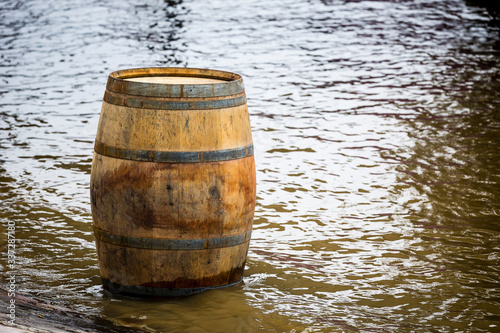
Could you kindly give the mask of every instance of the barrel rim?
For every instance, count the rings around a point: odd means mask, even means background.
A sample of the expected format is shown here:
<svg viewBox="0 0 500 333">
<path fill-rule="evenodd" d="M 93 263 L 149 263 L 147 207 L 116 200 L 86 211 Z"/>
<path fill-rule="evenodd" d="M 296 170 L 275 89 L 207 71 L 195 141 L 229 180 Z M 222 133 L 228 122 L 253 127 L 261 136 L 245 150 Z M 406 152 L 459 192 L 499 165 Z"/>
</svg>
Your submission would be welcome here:
<svg viewBox="0 0 500 333">
<path fill-rule="evenodd" d="M 118 70 L 110 73 L 108 79 L 106 88 L 110 91 L 123 94 L 149 97 L 182 98 L 217 97 L 230 96 L 244 93 L 243 77 L 239 74 L 233 72 L 210 69 L 182 67 L 146 67 L 142 68 L 137 68 Z M 146 77 L 160 77 L 160 76 L 195 77 L 216 79 L 224 82 L 197 84 L 157 83 L 132 81 L 126 80 L 131 78 Z"/>
</svg>

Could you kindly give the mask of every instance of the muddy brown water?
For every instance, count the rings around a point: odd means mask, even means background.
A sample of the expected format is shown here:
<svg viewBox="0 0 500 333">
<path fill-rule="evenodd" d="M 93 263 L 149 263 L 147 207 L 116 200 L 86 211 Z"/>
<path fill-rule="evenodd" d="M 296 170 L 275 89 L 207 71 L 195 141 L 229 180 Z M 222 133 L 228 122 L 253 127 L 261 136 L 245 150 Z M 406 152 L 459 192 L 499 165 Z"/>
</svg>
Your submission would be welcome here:
<svg viewBox="0 0 500 333">
<path fill-rule="evenodd" d="M 485 2 L 457 0 L 373 1 L 190 1 L 4 1 L 0 7 L 0 186 L 1 212 L 0 264 L 3 287 L 10 275 L 15 275 L 17 292 L 110 320 L 116 324 L 152 332 L 343 332 L 347 331 L 442 332 L 494 332 L 500 329 L 500 32 L 492 9 L 480 6 Z M 255 145 L 258 195 L 253 234 L 242 284 L 178 300 L 154 301 L 112 297 L 103 293 L 99 276 L 90 211 L 89 179 L 94 139 L 107 76 L 113 70 L 150 66 L 184 66 L 230 70 L 244 75 Z M 16 242 L 16 266 L 8 266 L 8 227 L 14 228 Z"/>
</svg>

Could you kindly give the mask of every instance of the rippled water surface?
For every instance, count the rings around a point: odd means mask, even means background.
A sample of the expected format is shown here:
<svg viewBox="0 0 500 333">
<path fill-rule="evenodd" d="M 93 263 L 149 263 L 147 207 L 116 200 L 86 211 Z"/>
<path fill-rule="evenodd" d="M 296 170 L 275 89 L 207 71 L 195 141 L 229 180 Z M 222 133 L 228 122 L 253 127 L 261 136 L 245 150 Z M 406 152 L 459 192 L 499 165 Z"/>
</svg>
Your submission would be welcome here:
<svg viewBox="0 0 500 333">
<path fill-rule="evenodd" d="M 350 1 L 337 0 L 311 1 L 105 1 L 3 0 L 0 9 L 0 184 L 2 235 L 0 240 L 2 284 L 7 284 L 7 223 L 15 223 L 18 241 L 17 266 L 19 292 L 110 319 L 117 324 L 152 332 L 340 332 L 344 331 L 495 332 L 500 328 L 500 31 L 489 10 L 466 0 Z M 223 69 L 244 75 L 256 152 L 258 198 L 252 238 L 243 283 L 180 300 L 142 301 L 108 297 L 101 288 L 90 215 L 89 182 L 94 138 L 108 73 L 118 69 L 152 66 L 182 66 Z"/>
</svg>

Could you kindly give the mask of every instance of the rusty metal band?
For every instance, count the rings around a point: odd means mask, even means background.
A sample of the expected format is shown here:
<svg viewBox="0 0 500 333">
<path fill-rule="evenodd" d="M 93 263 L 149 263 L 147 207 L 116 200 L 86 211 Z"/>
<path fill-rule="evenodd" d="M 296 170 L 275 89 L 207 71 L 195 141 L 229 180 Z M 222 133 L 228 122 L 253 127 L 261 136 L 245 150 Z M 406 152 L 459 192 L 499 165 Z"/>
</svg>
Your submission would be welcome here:
<svg viewBox="0 0 500 333">
<path fill-rule="evenodd" d="M 244 158 L 253 155 L 254 151 L 253 144 L 248 145 L 244 147 L 240 147 L 231 149 L 208 151 L 161 151 L 141 150 L 127 149 L 110 146 L 96 140 L 95 142 L 94 151 L 99 154 L 110 157 L 145 162 L 172 163 L 189 163 L 212 162 L 216 162 L 234 160 Z"/>
<path fill-rule="evenodd" d="M 242 244 L 250 240 L 252 231 L 250 230 L 240 234 L 231 236 L 213 238 L 199 239 L 172 239 L 150 238 L 128 236 L 116 235 L 105 231 L 94 226 L 94 236 L 99 240 L 109 244 L 134 248 L 156 250 L 199 250 L 219 248 L 230 247 Z"/>
<path fill-rule="evenodd" d="M 239 96 L 225 99 L 205 100 L 200 100 L 182 101 L 176 100 L 172 101 L 164 100 L 160 100 L 149 98 L 140 98 L 136 96 L 121 95 L 113 94 L 106 90 L 103 100 L 107 103 L 119 106 L 123 106 L 133 108 L 151 109 L 160 110 L 202 110 L 219 109 L 235 107 L 246 104 L 246 97 L 244 94 Z"/>
<path fill-rule="evenodd" d="M 118 294 L 127 296 L 167 297 L 183 297 L 188 296 L 208 290 L 227 287 L 235 285 L 241 282 L 241 279 L 235 282 L 228 284 L 216 286 L 187 288 L 166 288 L 142 286 L 137 286 L 125 285 L 105 278 L 101 278 L 104 288 L 113 294 Z"/>
<path fill-rule="evenodd" d="M 239 74 L 218 70 L 191 68 L 161 67 L 156 68 L 145 68 L 129 69 L 113 72 L 108 76 L 107 89 L 113 92 L 138 96 L 170 98 L 221 97 L 239 94 L 244 92 L 243 78 Z M 191 77 L 216 79 L 222 82 L 206 84 L 162 84 L 126 80 L 131 78 L 148 77 L 157 77 L 160 76 Z"/>
</svg>

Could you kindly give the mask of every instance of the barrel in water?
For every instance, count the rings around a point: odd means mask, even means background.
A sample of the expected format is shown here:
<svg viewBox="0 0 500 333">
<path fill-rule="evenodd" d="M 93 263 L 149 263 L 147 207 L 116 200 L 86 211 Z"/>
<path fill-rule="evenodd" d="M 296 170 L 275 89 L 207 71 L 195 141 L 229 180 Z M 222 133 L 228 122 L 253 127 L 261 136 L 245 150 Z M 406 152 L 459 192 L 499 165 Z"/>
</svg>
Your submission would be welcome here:
<svg viewBox="0 0 500 333">
<path fill-rule="evenodd" d="M 100 270 L 104 287 L 112 293 L 145 296 L 185 296 L 208 289 L 237 283 L 242 277 L 250 239 L 256 196 L 255 167 L 251 131 L 245 93 L 241 76 L 233 73 L 213 70 L 178 68 L 144 68 L 113 72 L 109 76 L 97 131 L 91 175 L 91 204 Z"/>
</svg>

